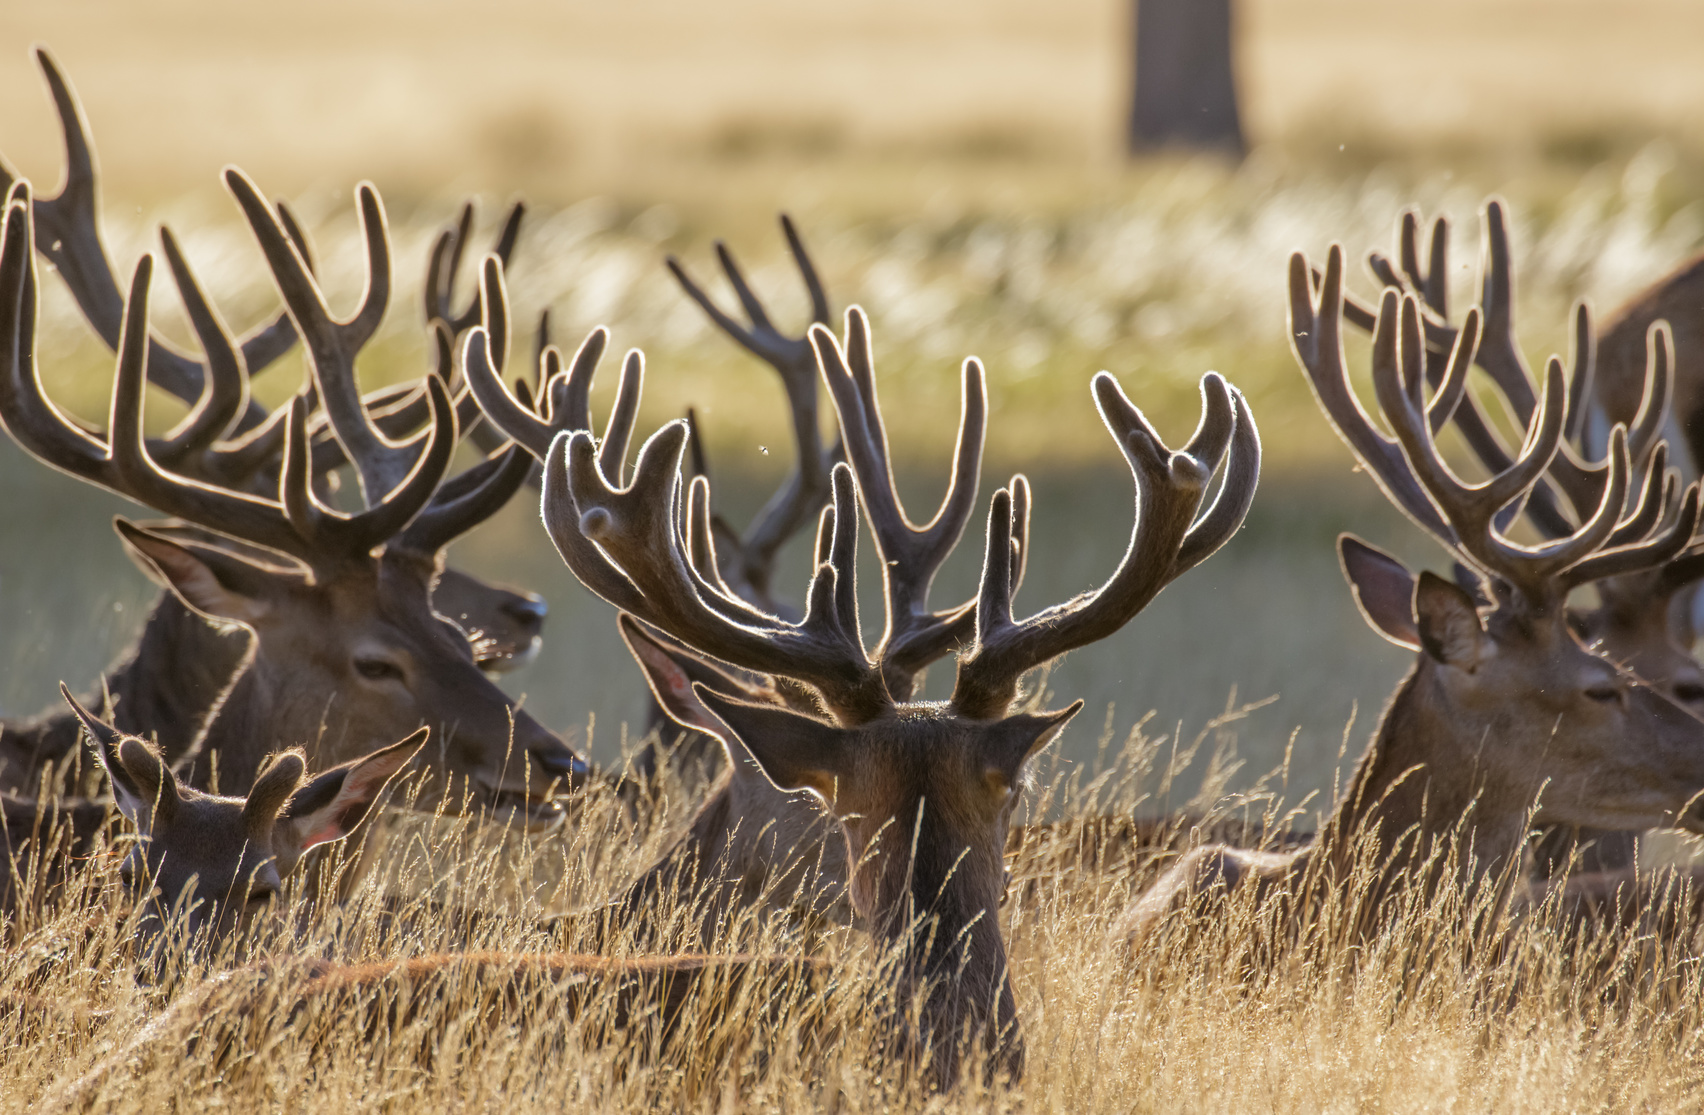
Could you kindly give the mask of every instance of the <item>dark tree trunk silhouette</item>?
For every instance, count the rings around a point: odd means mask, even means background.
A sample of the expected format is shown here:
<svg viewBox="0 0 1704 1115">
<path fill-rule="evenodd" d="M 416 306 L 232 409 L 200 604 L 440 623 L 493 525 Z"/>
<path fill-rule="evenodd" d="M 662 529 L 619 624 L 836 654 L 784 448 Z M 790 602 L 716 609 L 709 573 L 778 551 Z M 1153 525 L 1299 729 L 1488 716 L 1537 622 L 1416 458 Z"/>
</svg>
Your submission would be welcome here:
<svg viewBox="0 0 1704 1115">
<path fill-rule="evenodd" d="M 1245 149 L 1238 108 L 1232 57 L 1232 0 L 1134 0 L 1135 72 L 1128 141 L 1132 153 L 1167 147 L 1210 148 L 1241 156 Z"/>
</svg>

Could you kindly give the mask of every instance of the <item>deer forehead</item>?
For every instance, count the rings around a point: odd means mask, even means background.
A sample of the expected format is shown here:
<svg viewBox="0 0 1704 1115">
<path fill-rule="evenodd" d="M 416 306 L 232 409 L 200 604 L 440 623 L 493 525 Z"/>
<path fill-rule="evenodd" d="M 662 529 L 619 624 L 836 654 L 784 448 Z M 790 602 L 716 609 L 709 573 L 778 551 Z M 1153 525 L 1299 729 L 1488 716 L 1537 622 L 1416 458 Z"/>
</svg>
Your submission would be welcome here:
<svg viewBox="0 0 1704 1115">
<path fill-rule="evenodd" d="M 251 833 L 243 818 L 244 799 L 215 796 L 187 789 L 171 825 L 156 827 L 148 842 L 149 859 L 165 866 L 174 875 L 200 874 L 209 886 L 250 872 L 274 858 L 269 833 Z"/>
</svg>

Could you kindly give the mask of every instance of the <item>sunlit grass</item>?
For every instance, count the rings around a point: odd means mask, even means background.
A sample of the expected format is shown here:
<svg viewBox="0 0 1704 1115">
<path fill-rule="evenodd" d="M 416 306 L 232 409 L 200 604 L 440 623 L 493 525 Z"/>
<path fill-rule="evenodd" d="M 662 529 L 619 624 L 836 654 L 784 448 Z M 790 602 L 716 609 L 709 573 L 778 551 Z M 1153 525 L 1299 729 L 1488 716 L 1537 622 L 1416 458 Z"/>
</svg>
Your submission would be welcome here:
<svg viewBox="0 0 1704 1115">
<path fill-rule="evenodd" d="M 0 1095 L 20 1109 L 50 1098 L 89 1112 L 212 1106 L 380 1110 L 501 1107 L 510 1113 L 562 1108 L 871 1111 L 909 1109 L 923 1102 L 882 1043 L 882 960 L 854 928 L 811 940 L 829 972 L 809 979 L 795 974 L 704 991 L 667 1035 L 650 1019 L 611 1031 L 611 994 L 575 1001 L 577 985 L 450 972 L 416 985 L 397 977 L 352 996 L 297 1000 L 314 957 L 387 964 L 457 948 L 525 953 L 596 948 L 613 957 L 638 953 L 626 930 L 576 914 L 619 892 L 680 824 L 690 803 L 678 799 L 634 827 L 614 800 L 590 799 L 562 833 L 506 837 L 450 817 L 387 817 L 382 866 L 352 883 L 342 908 L 321 904 L 290 929 L 258 934 L 247 945 L 271 956 L 263 972 L 230 956 L 181 969 L 175 982 L 147 987 L 133 980 L 129 925 L 111 857 L 99 854 L 0 960 Z M 985 1091 L 975 1079 L 934 1110 L 1466 1110 L 1694 1109 L 1704 1091 L 1696 955 L 1690 945 L 1655 950 L 1630 931 L 1570 945 L 1547 910 L 1517 916 L 1449 887 L 1395 906 L 1375 936 L 1355 940 L 1333 924 L 1334 903 L 1297 949 L 1270 959 L 1274 930 L 1268 913 L 1236 898 L 1133 953 L 1111 933 L 1127 902 L 1164 861 L 1120 851 L 1095 870 L 1059 858 L 1092 817 L 1154 812 L 1183 764 L 1235 764 L 1236 712 L 1198 736 L 1103 735 L 1094 768 L 1043 760 L 1029 811 L 1058 814 L 1063 823 L 1013 862 L 1012 898 L 1001 911 L 1028 1048 L 1027 1074 L 1016 1089 Z M 1310 826 L 1322 802 L 1285 803 L 1281 769 L 1248 793 L 1186 803 L 1271 827 Z M 785 921 L 757 914 L 732 921 L 712 951 L 794 954 L 807 943 Z M 645 918 L 690 920 L 678 895 L 662 898 Z M 471 932 L 447 908 L 495 914 Z M 338 856 L 324 866 L 326 891 L 351 862 Z"/>
</svg>

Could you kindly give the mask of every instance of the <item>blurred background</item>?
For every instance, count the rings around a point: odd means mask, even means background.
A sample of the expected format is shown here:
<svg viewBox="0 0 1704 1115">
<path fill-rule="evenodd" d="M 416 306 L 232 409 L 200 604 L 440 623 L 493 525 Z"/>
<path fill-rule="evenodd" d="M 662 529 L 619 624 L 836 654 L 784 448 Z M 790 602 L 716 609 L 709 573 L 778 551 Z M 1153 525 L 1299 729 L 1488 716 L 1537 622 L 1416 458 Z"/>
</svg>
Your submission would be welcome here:
<svg viewBox="0 0 1704 1115">
<path fill-rule="evenodd" d="M 1403 5 L 1331 0 L 1143 0 L 1100 0 L 825 3 L 814 0 L 441 3 L 435 0 L 237 5 L 201 1 L 9 0 L 0 14 L 0 154 L 47 192 L 61 175 L 58 125 L 29 48 L 48 45 L 82 97 L 100 156 L 107 244 L 124 273 L 168 221 L 231 324 L 243 329 L 276 311 L 277 297 L 217 172 L 236 163 L 307 219 L 334 307 L 352 307 L 362 282 L 350 190 L 362 178 L 379 185 L 395 236 L 398 288 L 384 332 L 360 370 L 366 387 L 421 375 L 425 358 L 418 293 L 428 242 L 467 196 L 480 200 L 480 244 L 513 198 L 532 206 L 509 281 L 523 327 L 549 306 L 557 339 L 570 345 L 597 323 L 650 358 L 643 431 L 695 405 L 703 422 L 721 506 L 742 524 L 780 480 L 792 457 L 775 378 L 714 330 L 661 266 L 671 252 L 732 305 L 714 268 L 713 241 L 728 240 L 785 330 L 802 328 L 807 306 L 775 221 L 792 213 L 839 309 L 855 301 L 871 310 L 883 397 L 914 519 L 933 511 L 956 424 L 958 361 L 974 353 L 988 365 L 992 411 L 984 495 L 1016 469 L 1036 482 L 1035 551 L 1020 603 L 1035 609 L 1099 584 L 1122 555 L 1130 524 L 1129 479 L 1087 396 L 1089 375 L 1108 368 L 1176 444 L 1195 424 L 1199 375 L 1216 368 L 1248 393 L 1268 448 L 1260 495 L 1245 531 L 1113 639 L 1069 657 L 1049 681 L 1062 700 L 1083 695 L 1091 708 L 1063 746 L 1072 761 L 1092 762 L 1100 729 L 1192 737 L 1227 706 L 1273 698 L 1236 726 L 1244 783 L 1293 752 L 1291 791 L 1329 788 L 1344 746 L 1356 753 L 1409 658 L 1364 628 L 1338 575 L 1332 539 L 1344 529 L 1438 569 L 1443 557 L 1383 503 L 1319 416 L 1287 349 L 1283 276 L 1289 251 L 1386 248 L 1404 206 L 1452 216 L 1454 304 L 1472 298 L 1480 205 L 1493 193 L 1513 204 L 1521 337 L 1534 358 L 1565 346 L 1568 305 L 1583 296 L 1605 312 L 1697 250 L 1704 233 L 1704 7 L 1690 0 L 1448 0 Z M 19 715 L 47 705 L 58 678 L 86 685 L 132 636 L 155 590 L 125 561 L 107 523 L 124 506 L 37 464 L 0 444 L 0 711 Z M 539 590 L 553 606 L 543 655 L 507 681 L 548 722 L 611 756 L 642 709 L 640 682 L 614 635 L 611 612 L 566 574 L 524 497 L 455 551 L 462 566 Z M 44 372 L 55 398 L 93 418 L 103 414 L 112 366 L 54 280 L 46 281 Z M 980 557 L 974 541 L 942 578 L 938 601 L 968 595 Z M 269 401 L 296 390 L 303 370 L 293 357 L 259 381 Z M 188 332 L 163 288 L 157 324 L 180 339 Z M 151 400 L 151 420 L 163 426 L 182 412 L 165 397 Z M 783 593 L 798 594 L 805 555 L 793 552 Z"/>
</svg>

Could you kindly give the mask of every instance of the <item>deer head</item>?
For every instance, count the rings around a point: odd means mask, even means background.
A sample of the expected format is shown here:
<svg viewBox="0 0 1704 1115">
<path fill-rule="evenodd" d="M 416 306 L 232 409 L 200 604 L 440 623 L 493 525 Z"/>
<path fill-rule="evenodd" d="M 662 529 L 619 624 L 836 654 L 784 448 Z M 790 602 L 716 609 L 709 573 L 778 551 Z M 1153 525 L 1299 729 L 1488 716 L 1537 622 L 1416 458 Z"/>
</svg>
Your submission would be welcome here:
<svg viewBox="0 0 1704 1115">
<path fill-rule="evenodd" d="M 360 192 L 370 271 L 362 308 L 347 323 L 333 319 L 306 267 L 253 187 L 233 170 L 226 178 L 251 220 L 309 350 L 315 392 L 326 403 L 327 424 L 359 470 L 368 507 L 349 516 L 329 508 L 313 490 L 307 401 L 299 394 L 284 409 L 276 426 L 283 446 L 277 500 L 171 473 L 156 462 L 142 433 L 150 257 L 143 257 L 129 287 L 109 431 L 103 436 L 65 418 L 43 394 L 34 354 L 36 293 L 27 183 L 15 184 L 8 204 L 0 277 L 0 416 L 16 440 L 45 462 L 170 515 L 277 555 L 270 563 L 186 544 L 121 521 L 120 533 L 137 563 L 205 616 L 255 632 L 254 656 L 208 722 L 186 774 L 194 784 L 210 785 L 215 769 L 226 785 L 245 785 L 270 751 L 302 744 L 315 764 L 345 760 L 427 724 L 440 728 L 432 760 L 444 800 L 457 805 L 470 790 L 476 803 L 545 821 L 557 814 L 541 796 L 551 784 L 584 773 L 584 763 L 479 672 L 464 634 L 432 611 L 430 596 L 445 544 L 492 513 L 524 479 L 530 462 L 514 448 L 444 482 L 456 441 L 458 414 L 440 378 L 428 375 L 421 393 L 433 420 L 425 433 L 399 443 L 380 434 L 353 385 L 353 355 L 377 326 L 388 287 L 388 243 L 376 193 Z M 210 327 L 202 336 L 228 356 L 235 349 Z"/>
<path fill-rule="evenodd" d="M 1479 801 L 1482 859 L 1515 852 L 1523 841 L 1529 810 L 1538 821 L 1611 828 L 1704 825 L 1695 795 L 1704 785 L 1704 724 L 1627 670 L 1583 646 L 1568 622 L 1567 595 L 1579 586 L 1659 567 L 1687 546 L 1699 520 L 1699 494 L 1660 472 L 1663 454 L 1653 454 L 1635 486 L 1624 427 L 1614 430 L 1591 512 L 1567 534 L 1530 547 L 1508 539 L 1509 508 L 1528 498 L 1551 469 L 1562 443 L 1570 393 L 1560 360 L 1551 362 L 1520 453 L 1480 485 L 1465 484 L 1445 464 L 1432 438 L 1462 403 L 1480 332 L 1480 313 L 1470 310 L 1433 394 L 1427 395 L 1421 311 L 1417 299 L 1386 290 L 1374 324 L 1373 376 L 1379 404 L 1395 439 L 1376 428 L 1353 393 L 1341 349 L 1342 250 L 1334 245 L 1316 294 L 1303 256 L 1292 257 L 1290 302 L 1293 346 L 1324 412 L 1388 497 L 1471 572 L 1467 588 L 1424 572 L 1417 579 L 1395 560 L 1350 537 L 1340 545 L 1344 567 L 1366 619 L 1381 635 L 1417 652 L 1415 670 L 1388 712 L 1373 762 L 1421 770 L 1399 793 L 1426 795 L 1435 820 L 1449 826 Z M 1640 493 L 1625 514 L 1630 488 Z"/>
<path fill-rule="evenodd" d="M 218 335 L 223 331 L 169 228 L 161 226 L 161 246 L 205 354 L 200 359 L 151 334 L 146 359 L 148 380 L 191 407 L 191 413 L 173 433 L 148 441 L 152 457 L 173 473 L 266 495 L 276 494 L 282 425 L 252 398 L 248 382 L 296 344 L 297 332 L 287 311 L 230 346 Z M 60 121 L 66 156 L 65 179 L 55 197 L 33 199 L 32 217 L 36 246 L 51 263 L 96 335 L 116 353 L 124 320 L 124 299 L 99 232 L 99 173 L 92 140 L 76 93 L 45 48 L 34 51 Z M 472 636 L 480 668 L 499 673 L 521 666 L 535 657 L 546 610 L 540 597 L 490 584 L 456 570 L 446 568 L 433 592 L 434 605 Z M 477 297 L 459 311 L 452 306 L 451 289 L 471 235 L 472 202 L 433 244 L 426 275 L 426 318 L 431 334 L 448 333 L 439 349 L 447 354 L 455 338 L 484 319 L 484 307 Z M 427 399 L 418 388 L 376 392 L 368 401 L 379 428 L 393 437 L 415 430 L 428 419 Z M 316 479 L 345 460 L 322 415 L 314 415 L 311 438 Z M 516 244 L 525 206 L 517 202 L 510 210 L 492 252 L 506 263 Z M 276 216 L 303 260 L 313 268 L 309 242 L 283 201 L 275 203 Z M 8 190 L 17 176 L 0 161 L 0 190 Z"/>
<path fill-rule="evenodd" d="M 62 694 L 87 731 L 98 759 L 111 779 L 115 803 L 137 834 L 119 869 L 125 884 L 139 891 L 145 910 L 138 924 L 144 952 L 176 917 L 194 945 L 211 950 L 256 919 L 270 913 L 274 897 L 308 849 L 346 837 L 363 821 L 392 778 L 422 750 L 429 730 L 422 729 L 401 742 L 307 778 L 303 753 L 297 748 L 273 755 L 261 766 L 246 797 L 217 796 L 181 785 L 157 750 L 139 738 L 121 734 L 81 706 L 62 685 Z"/>
<path fill-rule="evenodd" d="M 1704 715 L 1704 672 L 1692 656 L 1691 594 L 1704 574 L 1704 559 L 1689 548 L 1656 567 L 1596 582 L 1597 604 L 1571 603 L 1568 620 L 1583 642 L 1602 656 L 1620 664 L 1695 714 Z M 1597 344 L 1589 308 L 1583 301 L 1574 308 L 1563 440 L 1544 477 L 1535 483 L 1528 500 L 1503 512 L 1509 522 L 1518 511 L 1530 528 L 1551 541 L 1569 536 L 1597 508 L 1610 470 L 1604 439 L 1610 427 L 1598 396 Z M 1512 254 L 1504 203 L 1494 197 L 1485 205 L 1480 252 L 1479 340 L 1472 353 L 1473 363 L 1485 372 L 1518 423 L 1532 425 L 1540 390 L 1515 336 Z M 1432 223 L 1423 267 L 1419 239 L 1420 215 L 1410 209 L 1398 221 L 1395 262 L 1378 252 L 1369 253 L 1368 268 L 1384 285 L 1415 296 L 1420 304 L 1427 382 L 1437 387 L 1463 330 L 1449 315 L 1445 278 L 1449 268 L 1449 222 L 1440 216 Z M 1643 380 L 1622 373 L 1621 391 L 1633 388 L 1636 406 L 1626 435 L 1630 464 L 1660 482 L 1666 470 L 1652 455 L 1668 451 L 1663 438 L 1673 425 L 1674 367 L 1672 338 L 1665 322 L 1655 322 L 1647 332 Z M 1486 471 L 1505 471 L 1514 458 L 1471 392 L 1462 394 L 1449 418 Z M 1376 313 L 1345 294 L 1344 317 L 1371 332 Z"/>
</svg>

